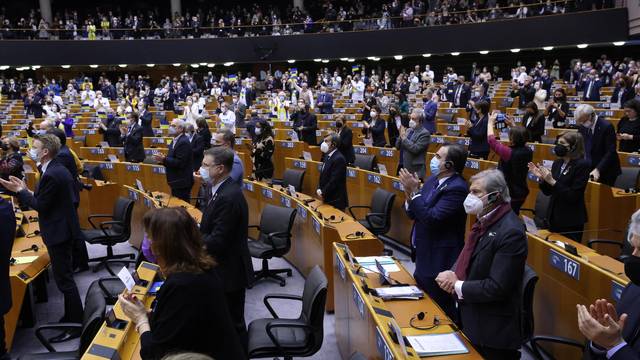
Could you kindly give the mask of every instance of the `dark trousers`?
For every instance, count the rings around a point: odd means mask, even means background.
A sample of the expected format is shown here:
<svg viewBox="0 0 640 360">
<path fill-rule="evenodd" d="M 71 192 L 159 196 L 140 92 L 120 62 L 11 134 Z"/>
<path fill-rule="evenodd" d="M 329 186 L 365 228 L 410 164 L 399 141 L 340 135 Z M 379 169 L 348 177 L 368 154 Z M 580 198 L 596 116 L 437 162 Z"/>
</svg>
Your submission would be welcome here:
<svg viewBox="0 0 640 360">
<path fill-rule="evenodd" d="M 5 333 L 4 314 L 0 314 L 0 360 L 7 352 L 5 338 L 6 334 Z"/>
<path fill-rule="evenodd" d="M 475 345 L 474 346 L 476 349 L 485 359 L 490 360 L 517 360 L 521 358 L 521 354 L 519 350 L 511 349 L 499 349 L 491 348 Z"/>
<path fill-rule="evenodd" d="M 446 314 L 451 320 L 457 323 L 458 319 L 458 312 L 455 305 L 455 301 L 452 295 L 446 292 L 439 287 L 434 278 L 427 278 L 424 280 L 420 280 L 416 279 L 418 286 L 430 296 Z"/>
<path fill-rule="evenodd" d="M 60 322 L 66 322 L 81 323 L 83 318 L 83 308 L 80 296 L 75 282 L 73 276 L 72 258 L 73 238 L 63 243 L 46 247 L 50 257 L 51 267 L 56 285 L 64 297 L 64 315 Z"/>
<path fill-rule="evenodd" d="M 171 188 L 171 195 L 185 201 L 185 202 L 189 202 L 190 201 L 190 197 L 191 187 L 187 188 Z"/>
<path fill-rule="evenodd" d="M 514 213 L 519 216 L 519 212 L 521 208 L 525 201 L 526 200 L 514 200 L 512 199 L 510 204 Z"/>
<path fill-rule="evenodd" d="M 225 294 L 227 303 L 232 320 L 235 326 L 245 353 L 248 353 L 248 334 L 244 316 L 245 304 L 245 299 L 246 289 L 242 288 L 243 289 L 227 292 Z"/>
</svg>

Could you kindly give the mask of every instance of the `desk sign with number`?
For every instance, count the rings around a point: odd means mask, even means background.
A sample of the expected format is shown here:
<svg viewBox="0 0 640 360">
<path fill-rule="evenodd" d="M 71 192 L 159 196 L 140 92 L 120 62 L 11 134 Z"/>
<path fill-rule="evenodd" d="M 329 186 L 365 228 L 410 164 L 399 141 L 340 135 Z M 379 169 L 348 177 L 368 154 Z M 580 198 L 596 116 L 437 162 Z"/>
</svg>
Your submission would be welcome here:
<svg viewBox="0 0 640 360">
<path fill-rule="evenodd" d="M 379 327 L 376 327 L 376 344 L 378 352 L 383 360 L 393 360 L 394 358 L 393 354 L 390 349 Z"/>
<path fill-rule="evenodd" d="M 580 280 L 580 264 L 566 256 L 556 251 L 551 249 L 549 255 L 550 262 L 551 266 L 564 273 L 576 280 Z"/>
</svg>

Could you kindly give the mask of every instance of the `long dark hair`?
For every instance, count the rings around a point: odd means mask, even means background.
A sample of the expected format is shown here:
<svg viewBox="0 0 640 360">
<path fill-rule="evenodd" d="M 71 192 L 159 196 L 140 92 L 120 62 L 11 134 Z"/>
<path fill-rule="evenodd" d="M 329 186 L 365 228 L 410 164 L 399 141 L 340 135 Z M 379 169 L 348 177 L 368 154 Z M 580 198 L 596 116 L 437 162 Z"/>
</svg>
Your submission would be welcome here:
<svg viewBox="0 0 640 360">
<path fill-rule="evenodd" d="M 259 122 L 261 130 L 261 134 L 257 137 L 258 141 L 261 140 L 265 139 L 269 137 L 273 137 L 273 131 L 271 126 L 269 122 L 265 120 L 260 120 Z"/>
</svg>

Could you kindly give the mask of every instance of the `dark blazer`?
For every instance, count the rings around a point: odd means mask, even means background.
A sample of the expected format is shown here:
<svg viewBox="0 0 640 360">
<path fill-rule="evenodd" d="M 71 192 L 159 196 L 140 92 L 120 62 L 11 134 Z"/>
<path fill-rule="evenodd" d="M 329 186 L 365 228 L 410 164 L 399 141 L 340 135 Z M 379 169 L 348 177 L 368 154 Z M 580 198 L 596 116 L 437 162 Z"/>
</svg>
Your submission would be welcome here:
<svg viewBox="0 0 640 360">
<path fill-rule="evenodd" d="M 373 145 L 379 147 L 384 147 L 387 142 L 385 136 L 386 122 L 379 116 L 372 125 L 370 129 Z"/>
<path fill-rule="evenodd" d="M 112 118 L 107 117 L 105 125 L 107 127 L 106 131 L 99 128 L 98 132 L 103 133 L 103 140 L 107 142 L 110 147 L 122 147 L 121 134 L 119 129 L 121 122 L 121 120 L 115 117 L 110 117 Z"/>
<path fill-rule="evenodd" d="M 253 267 L 248 248 L 248 207 L 240 186 L 228 178 L 221 184 L 213 198 L 208 203 L 202 217 L 200 228 L 205 243 L 209 252 L 218 263 L 216 270 L 224 285 L 225 292 L 237 291 L 247 287 L 253 280 Z"/>
<path fill-rule="evenodd" d="M 633 140 L 618 140 L 619 147 L 619 151 L 626 152 L 636 152 L 640 150 L 640 121 L 636 120 L 631 122 L 627 116 L 623 116 L 618 123 L 617 128 L 617 133 L 624 133 L 628 134 L 633 135 Z"/>
<path fill-rule="evenodd" d="M 69 172 L 74 180 L 74 190 L 72 199 L 75 205 L 79 204 L 79 198 L 80 184 L 78 178 L 78 174 L 76 165 L 75 160 L 68 147 L 65 145 L 60 148 L 56 158 Z"/>
<path fill-rule="evenodd" d="M 513 211 L 509 211 L 489 228 L 478 241 L 470 260 L 467 278 L 461 286 L 463 298 L 458 300 L 462 329 L 472 344 L 497 349 L 519 349 L 522 344 L 522 316 L 521 283 L 527 255 L 527 240 L 523 223 Z"/>
<path fill-rule="evenodd" d="M 208 127 L 203 129 L 199 129 L 195 132 L 203 139 L 205 149 L 209 149 L 211 147 L 211 143 L 212 135 L 210 130 Z"/>
<path fill-rule="evenodd" d="M 622 336 L 627 345 L 619 349 L 610 359 L 613 360 L 636 360 L 640 359 L 640 344 L 638 330 L 640 327 L 640 287 L 631 283 L 622 291 L 621 297 L 616 306 L 617 313 L 620 314 L 626 313 L 628 316 L 622 331 Z M 590 358 L 594 360 L 607 360 L 606 352 L 594 352 L 589 345 Z"/>
<path fill-rule="evenodd" d="M 323 163 L 319 181 L 319 187 L 322 192 L 323 202 L 341 210 L 345 209 L 348 205 L 348 198 L 346 184 L 346 162 L 344 157 L 340 151 L 335 151 L 331 156 L 325 155 L 324 163 Z"/>
<path fill-rule="evenodd" d="M 245 355 L 230 315 L 224 294 L 222 281 L 213 271 L 198 274 L 192 273 L 175 273 L 168 276 L 157 295 L 157 304 L 150 317 L 151 331 L 144 333 L 141 337 L 141 359 L 159 359 L 170 353 L 177 352 L 194 352 L 206 354 L 216 359 L 246 359 Z"/>
<path fill-rule="evenodd" d="M 453 93 L 450 95 L 452 96 L 451 100 L 454 104 L 454 107 L 465 108 L 466 108 L 469 100 L 471 96 L 471 89 L 468 85 L 464 84 L 459 84 L 454 87 Z M 456 98 L 456 94 L 459 90 L 457 89 L 461 88 L 459 98 L 459 102 L 457 105 L 455 102 Z"/>
<path fill-rule="evenodd" d="M 467 134 L 471 139 L 469 146 L 469 152 L 473 154 L 481 154 L 488 153 L 490 149 L 487 137 L 488 116 L 486 115 L 477 121 L 472 127 L 467 130 Z"/>
<path fill-rule="evenodd" d="M 146 137 L 154 137 L 155 134 L 154 134 L 152 126 L 152 120 L 153 116 L 151 112 L 147 111 L 144 111 L 144 114 L 140 116 L 139 120 L 141 126 L 143 130 L 143 136 Z"/>
<path fill-rule="evenodd" d="M 602 81 L 593 79 L 595 80 L 588 80 L 584 81 L 582 89 L 583 93 L 583 101 L 600 101 L 600 90 L 602 86 Z M 591 91 L 587 95 L 590 83 L 591 85 Z"/>
<path fill-rule="evenodd" d="M 597 168 L 600 173 L 600 183 L 612 184 L 621 172 L 620 163 L 616 147 L 616 134 L 613 125 L 608 121 L 601 117 L 597 117 L 594 131 L 592 136 L 590 153 L 591 163 L 591 169 Z M 580 126 L 579 131 L 585 140 L 585 151 L 589 151 L 588 148 L 587 133 L 590 129 Z"/>
<path fill-rule="evenodd" d="M 519 97 L 518 104 L 518 108 L 524 108 L 528 102 L 532 101 L 534 98 L 536 90 L 531 84 L 527 86 L 523 86 L 518 89 L 511 92 L 511 97 Z"/>
<path fill-rule="evenodd" d="M 310 145 L 317 145 L 316 134 L 317 127 L 317 123 L 316 116 L 308 112 L 298 114 L 298 119 L 300 124 L 303 128 L 300 132 L 299 139 Z"/>
<path fill-rule="evenodd" d="M 439 186 L 437 177 L 432 175 L 428 178 L 420 191 L 420 195 L 409 201 L 407 214 L 414 222 L 412 231 L 414 242 L 416 264 L 414 276 L 420 284 L 436 277 L 439 273 L 452 267 L 464 245 L 465 226 L 467 217 L 463 204 L 468 192 L 467 182 L 459 174 L 454 174 Z"/>
<path fill-rule="evenodd" d="M 12 204 L 3 198 L 0 197 L 0 272 L 2 275 L 0 277 L 0 316 L 2 316 L 9 311 L 12 305 L 12 296 L 10 287 L 9 268 L 9 262 L 15 237 L 16 224 L 14 210 Z"/>
<path fill-rule="evenodd" d="M 334 112 L 333 105 L 334 100 L 332 94 L 327 92 L 327 93 L 323 94 L 319 94 L 317 99 L 316 102 L 317 106 L 319 109 L 321 114 L 331 114 Z"/>
<path fill-rule="evenodd" d="M 201 166 L 204 155 L 203 153 L 205 149 L 205 140 L 200 134 L 196 132 L 193 136 L 191 140 L 192 156 L 192 168 L 194 172 L 198 170 Z"/>
<path fill-rule="evenodd" d="M 352 141 L 353 141 L 353 134 L 352 129 L 344 125 L 341 130 L 339 134 L 340 138 L 340 145 L 338 149 L 342 154 L 346 160 L 347 164 L 353 164 L 355 160 L 355 154 Z"/>
<path fill-rule="evenodd" d="M 548 119 L 553 122 L 552 123 L 554 128 L 563 128 L 567 126 L 566 121 L 567 116 L 569 112 L 569 105 L 566 101 L 564 102 L 559 103 L 558 102 L 560 110 L 566 115 L 563 117 L 561 117 L 558 110 L 556 109 L 548 114 Z"/>
<path fill-rule="evenodd" d="M 635 96 L 635 92 L 633 88 L 634 87 L 624 87 L 616 86 L 613 92 L 610 102 L 612 103 L 616 103 L 620 102 L 623 105 L 628 101 L 633 99 Z"/>
<path fill-rule="evenodd" d="M 526 114 L 523 118 L 523 123 L 526 127 L 527 137 L 527 142 L 542 142 L 542 136 L 544 135 L 545 127 L 545 120 L 544 116 L 541 111 L 534 115 L 530 115 Z M 532 118 L 528 125 L 529 118 Z"/>
<path fill-rule="evenodd" d="M 27 190 L 19 191 L 18 196 L 21 204 L 38 211 L 39 223 L 40 229 L 44 243 L 48 246 L 57 245 L 76 238 L 80 235 L 80 227 L 76 209 L 73 203 L 74 181 L 68 171 L 57 159 L 51 160 L 37 185 L 33 194 Z"/>
<path fill-rule="evenodd" d="M 169 151 L 162 164 L 166 167 L 166 176 L 169 187 L 173 189 L 179 189 L 190 188 L 193 184 L 193 178 L 192 169 L 193 171 L 192 148 L 191 143 L 186 135 L 182 134 L 177 139 L 177 143 L 175 138 L 169 146 Z"/>
<path fill-rule="evenodd" d="M 562 172 L 560 171 L 563 163 L 563 159 L 558 159 L 553 162 L 551 172 L 553 177 L 556 181 L 556 185 L 552 186 L 545 182 L 540 183 L 540 190 L 546 195 L 551 196 L 548 211 L 549 228 L 552 232 L 557 229 L 570 228 L 578 226 L 583 226 L 587 221 L 587 213 L 584 196 L 589 177 L 590 169 L 588 161 L 584 159 L 571 160 Z"/>
<path fill-rule="evenodd" d="M 125 135 L 120 137 L 124 148 L 125 160 L 129 162 L 140 162 L 144 161 L 145 157 L 143 142 L 143 131 L 142 127 L 137 124 L 134 124 L 132 130 Z"/>
</svg>

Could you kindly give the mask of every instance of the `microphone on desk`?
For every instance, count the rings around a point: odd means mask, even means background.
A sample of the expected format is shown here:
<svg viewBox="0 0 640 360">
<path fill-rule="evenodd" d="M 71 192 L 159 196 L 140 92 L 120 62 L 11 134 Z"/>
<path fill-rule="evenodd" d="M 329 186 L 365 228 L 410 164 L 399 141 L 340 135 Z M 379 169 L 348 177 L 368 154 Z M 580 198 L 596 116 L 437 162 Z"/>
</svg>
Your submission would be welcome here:
<svg viewBox="0 0 640 360">
<path fill-rule="evenodd" d="M 31 247 L 21 250 L 21 252 L 25 252 L 32 251 L 37 252 L 39 251 L 39 247 L 35 244 L 32 244 Z"/>
<path fill-rule="evenodd" d="M 360 264 L 356 262 L 352 263 L 356 266 L 356 274 L 361 275 L 365 275 L 360 273 L 360 270 L 364 269 L 366 270 L 382 276 L 383 278 L 391 280 L 394 283 L 390 283 L 389 286 L 408 286 L 408 284 L 403 283 L 395 279 L 388 275 L 385 275 L 378 271 L 370 269 L 371 268 L 366 268 Z"/>
<path fill-rule="evenodd" d="M 552 235 L 561 235 L 580 234 L 598 232 L 602 231 L 606 231 L 621 232 L 620 230 L 614 229 L 607 228 L 603 229 L 594 229 L 578 231 L 554 232 L 549 233 L 544 240 L 556 243 L 557 242 L 549 239 Z M 576 247 L 570 244 L 563 242 L 559 241 L 562 245 L 566 251 L 575 256 L 579 256 L 578 252 Z"/>
</svg>

